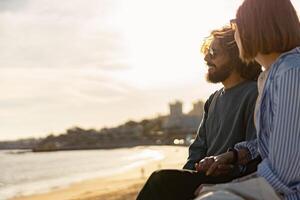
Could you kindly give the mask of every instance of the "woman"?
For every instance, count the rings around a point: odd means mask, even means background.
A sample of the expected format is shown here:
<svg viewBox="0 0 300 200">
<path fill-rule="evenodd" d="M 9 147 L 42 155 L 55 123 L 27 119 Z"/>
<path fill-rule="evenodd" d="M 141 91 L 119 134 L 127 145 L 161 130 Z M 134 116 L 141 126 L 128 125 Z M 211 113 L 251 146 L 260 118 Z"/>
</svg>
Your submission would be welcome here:
<svg viewBox="0 0 300 200">
<path fill-rule="evenodd" d="M 247 62 L 255 60 L 263 66 L 265 70 L 260 76 L 258 82 L 259 95 L 256 107 L 255 119 L 258 137 L 255 141 L 238 143 L 233 150 L 216 157 L 213 160 L 208 158 L 199 163 L 209 176 L 217 173 L 218 169 L 232 162 L 245 163 L 260 154 L 262 158 L 262 163 L 258 166 L 257 175 L 260 178 L 255 181 L 250 180 L 239 183 L 239 188 L 232 189 L 237 193 L 243 190 L 243 184 L 260 184 L 263 188 L 271 186 L 275 191 L 277 195 L 287 199 L 300 199 L 300 23 L 296 12 L 290 0 L 245 0 L 238 10 L 236 15 L 236 19 L 232 21 L 232 25 L 235 29 L 235 39 L 239 48 L 240 57 Z M 267 197 L 263 197 L 264 189 L 260 189 L 257 193 L 252 195 L 246 194 L 243 196 L 258 199 L 268 199 Z M 226 188 L 231 187 L 230 184 L 226 184 Z M 204 199 L 207 197 L 199 197 L 199 199 Z"/>
</svg>

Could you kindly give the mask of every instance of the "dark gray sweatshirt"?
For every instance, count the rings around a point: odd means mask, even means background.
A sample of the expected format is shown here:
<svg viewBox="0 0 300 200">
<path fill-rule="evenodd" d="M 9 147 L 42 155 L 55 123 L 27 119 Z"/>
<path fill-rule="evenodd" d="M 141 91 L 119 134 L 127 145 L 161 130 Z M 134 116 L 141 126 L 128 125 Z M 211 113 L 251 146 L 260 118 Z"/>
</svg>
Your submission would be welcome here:
<svg viewBox="0 0 300 200">
<path fill-rule="evenodd" d="M 256 131 L 254 126 L 253 117 L 255 104 L 258 93 L 256 81 L 247 81 L 225 90 L 223 88 L 211 95 L 204 105 L 204 111 L 203 118 L 198 129 L 196 138 L 189 148 L 189 155 L 188 160 L 183 169 L 195 169 L 195 163 L 208 156 L 218 155 L 227 151 L 228 148 L 233 147 L 236 143 L 247 140 L 253 140 L 256 136 Z M 216 96 L 214 101 L 213 99 L 215 94 Z"/>
</svg>

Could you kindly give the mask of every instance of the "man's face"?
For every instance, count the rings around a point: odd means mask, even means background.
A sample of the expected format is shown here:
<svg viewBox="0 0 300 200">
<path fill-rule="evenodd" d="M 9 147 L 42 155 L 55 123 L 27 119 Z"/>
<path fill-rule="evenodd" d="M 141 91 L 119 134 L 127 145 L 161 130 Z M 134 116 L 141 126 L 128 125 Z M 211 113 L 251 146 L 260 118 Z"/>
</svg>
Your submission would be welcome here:
<svg viewBox="0 0 300 200">
<path fill-rule="evenodd" d="M 230 75 L 233 69 L 230 63 L 230 59 L 227 53 L 222 48 L 218 39 L 213 39 L 209 50 L 205 56 L 204 60 L 207 62 L 208 70 L 206 77 L 207 81 L 214 83 L 222 82 L 226 80 Z"/>
</svg>

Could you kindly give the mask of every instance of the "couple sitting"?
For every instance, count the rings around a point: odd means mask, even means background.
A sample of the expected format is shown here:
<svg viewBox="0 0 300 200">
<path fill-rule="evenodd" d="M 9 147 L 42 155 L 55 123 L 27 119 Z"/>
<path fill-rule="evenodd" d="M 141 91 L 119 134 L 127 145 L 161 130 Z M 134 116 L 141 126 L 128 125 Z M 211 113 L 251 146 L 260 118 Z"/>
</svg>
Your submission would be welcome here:
<svg viewBox="0 0 300 200">
<path fill-rule="evenodd" d="M 231 21 L 231 27 L 224 28 L 213 32 L 204 44 L 202 49 L 205 54 L 205 60 L 209 67 L 207 75 L 207 79 L 212 82 L 222 82 L 224 87 L 212 95 L 205 104 L 205 113 L 195 140 L 190 149 L 188 161 L 183 170 L 158 170 L 151 175 L 138 195 L 137 200 L 185 200 L 192 199 L 199 195 L 196 200 L 209 199 L 283 199 L 294 200 L 300 199 L 300 80 L 300 23 L 296 12 L 290 0 L 245 0 L 237 11 L 236 19 Z M 255 81 L 261 69 L 254 60 L 264 67 L 264 71 L 260 73 L 256 85 Z M 203 184 L 215 184 L 217 183 L 225 183 L 212 186 L 198 187 Z M 237 179 L 254 171 L 257 171 L 247 178 Z M 242 62 L 239 57 L 248 63 L 247 65 Z"/>
</svg>

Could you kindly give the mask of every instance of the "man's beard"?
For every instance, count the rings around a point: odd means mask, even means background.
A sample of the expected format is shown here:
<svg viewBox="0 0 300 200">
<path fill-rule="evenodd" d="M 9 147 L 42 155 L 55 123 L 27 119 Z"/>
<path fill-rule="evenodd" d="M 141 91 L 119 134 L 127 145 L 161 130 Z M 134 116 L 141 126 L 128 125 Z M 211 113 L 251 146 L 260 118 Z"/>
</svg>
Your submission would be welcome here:
<svg viewBox="0 0 300 200">
<path fill-rule="evenodd" d="M 214 65 L 214 70 L 211 74 L 209 71 L 206 75 L 206 80 L 209 82 L 213 83 L 217 83 L 225 81 L 230 75 L 233 69 L 229 63 L 221 66 L 220 65 L 217 69 Z"/>
</svg>

